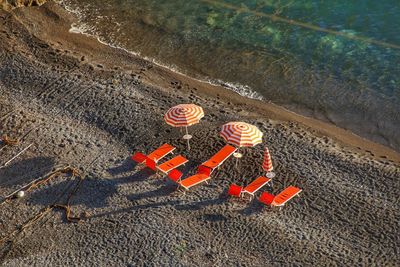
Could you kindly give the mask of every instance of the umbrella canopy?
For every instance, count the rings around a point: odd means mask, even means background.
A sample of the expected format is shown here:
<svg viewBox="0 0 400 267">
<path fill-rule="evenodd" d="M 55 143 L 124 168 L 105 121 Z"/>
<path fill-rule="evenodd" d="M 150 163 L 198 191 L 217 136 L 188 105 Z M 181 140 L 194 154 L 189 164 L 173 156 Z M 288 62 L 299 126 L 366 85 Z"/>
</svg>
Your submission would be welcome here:
<svg viewBox="0 0 400 267">
<path fill-rule="evenodd" d="M 223 125 L 220 134 L 225 140 L 225 141 L 238 147 L 252 147 L 262 142 L 262 138 L 263 134 L 256 126 L 243 122 L 230 122 Z"/>
<path fill-rule="evenodd" d="M 272 161 L 271 160 L 271 156 L 269 152 L 269 149 L 266 147 L 265 147 L 263 163 L 262 164 L 262 168 L 267 172 L 271 172 L 273 169 Z"/>
<path fill-rule="evenodd" d="M 167 122 L 166 123 L 174 127 L 179 127 L 190 126 L 199 122 L 202 117 L 204 117 L 204 113 L 203 108 L 194 104 L 180 104 L 169 109 L 165 115 L 163 119 Z"/>
</svg>

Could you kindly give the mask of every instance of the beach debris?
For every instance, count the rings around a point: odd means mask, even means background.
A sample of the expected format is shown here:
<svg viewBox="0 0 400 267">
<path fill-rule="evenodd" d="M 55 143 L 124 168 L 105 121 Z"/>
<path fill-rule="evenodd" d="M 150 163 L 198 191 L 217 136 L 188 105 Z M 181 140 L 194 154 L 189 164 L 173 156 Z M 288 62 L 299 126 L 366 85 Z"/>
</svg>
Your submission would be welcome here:
<svg viewBox="0 0 400 267">
<path fill-rule="evenodd" d="M 275 177 L 275 173 L 271 171 L 274 169 L 272 163 L 271 156 L 268 147 L 265 147 L 264 153 L 264 157 L 262 165 L 262 168 L 267 172 L 266 175 L 267 177 L 272 179 L 273 178 Z"/>
<path fill-rule="evenodd" d="M 166 123 L 174 127 L 185 127 L 187 133 L 183 137 L 184 140 L 187 140 L 187 145 L 189 151 L 190 149 L 190 144 L 189 142 L 192 137 L 188 132 L 188 126 L 190 126 L 199 123 L 200 119 L 204 117 L 204 113 L 203 108 L 199 106 L 194 104 L 180 104 L 169 109 L 165 115 L 164 119 Z"/>
<path fill-rule="evenodd" d="M 33 144 L 32 142 L 31 144 L 26 147 L 16 155 L 6 162 L 1 166 L 0 165 L 0 169 L 4 168 L 5 167 L 9 164 L 19 156 L 29 149 Z"/>
<path fill-rule="evenodd" d="M 8 135 L 3 135 L 1 138 L 2 145 L 3 144 L 11 146 L 14 146 L 19 144 L 19 140 L 17 139 L 12 139 L 7 136 Z"/>
<path fill-rule="evenodd" d="M 12 193 L 3 198 L 0 202 L 0 206 L 1 205 L 11 200 L 16 197 L 16 198 L 20 198 L 24 197 L 26 193 L 30 192 L 36 188 L 47 183 L 56 177 L 64 176 L 69 175 L 73 178 L 77 178 L 79 179 L 76 185 L 69 195 L 65 204 L 57 204 L 49 205 L 53 208 L 60 208 L 65 209 L 66 215 L 66 219 L 70 222 L 76 222 L 80 221 L 80 217 L 71 217 L 70 202 L 73 196 L 79 188 L 83 179 L 83 175 L 75 168 L 68 166 L 65 167 L 59 168 L 55 170 L 43 177 L 37 179 L 20 188 Z"/>
<path fill-rule="evenodd" d="M 25 196 L 25 192 L 22 190 L 18 192 L 17 191 L 16 197 L 19 198 L 23 198 Z"/>
<path fill-rule="evenodd" d="M 4 236 L 0 240 L 0 259 L 4 259 L 7 254 L 11 251 L 15 244 L 25 238 L 26 234 L 22 235 L 27 229 L 32 227 L 52 211 L 56 209 L 61 209 L 65 210 L 66 218 L 68 222 L 80 222 L 81 218 L 72 216 L 70 204 L 73 197 L 79 189 L 84 177 L 78 170 L 70 166 L 66 166 L 55 170 L 44 177 L 36 180 L 20 188 L 17 192 L 10 195 L 0 201 L 0 205 L 17 197 L 22 193 L 28 192 L 39 186 L 44 184 L 56 177 L 62 177 L 60 176 L 70 175 L 70 177 L 78 179 L 75 185 L 69 193 L 65 203 L 57 203 L 68 191 L 63 191 L 56 199 L 53 203 L 45 207 L 21 225 L 17 226 L 12 232 Z M 66 188 L 69 189 L 71 184 L 67 184 Z"/>
<path fill-rule="evenodd" d="M 17 226 L 12 232 L 4 236 L 0 240 L 0 259 L 7 255 L 14 245 L 26 236 L 22 235 L 25 231 L 27 229 L 39 221 L 52 211 L 56 209 L 61 209 L 65 210 L 66 218 L 68 222 L 73 222 L 75 223 L 80 222 L 81 218 L 72 216 L 70 205 L 72 199 L 78 190 L 84 178 L 82 174 L 75 168 L 67 166 L 55 170 L 45 176 L 32 182 L 0 201 L 0 205 L 13 199 L 16 192 L 16 197 L 23 192 L 28 192 L 39 186 L 44 184 L 56 177 L 62 177 L 60 176 L 70 175 L 70 177 L 78 179 L 75 185 L 69 193 L 65 203 L 58 203 L 68 191 L 63 191 L 56 199 L 53 203 L 45 207 L 21 225 Z M 68 184 L 65 188 L 69 189 L 72 184 Z"/>
<path fill-rule="evenodd" d="M 230 122 L 223 125 L 221 130 L 220 135 L 226 142 L 234 145 L 238 147 L 238 148 L 243 147 L 253 147 L 258 144 L 262 143 L 262 138 L 263 134 L 256 126 L 243 122 Z M 236 159 L 236 167 L 238 163 L 238 159 L 244 156 L 238 151 L 233 154 Z"/>
</svg>

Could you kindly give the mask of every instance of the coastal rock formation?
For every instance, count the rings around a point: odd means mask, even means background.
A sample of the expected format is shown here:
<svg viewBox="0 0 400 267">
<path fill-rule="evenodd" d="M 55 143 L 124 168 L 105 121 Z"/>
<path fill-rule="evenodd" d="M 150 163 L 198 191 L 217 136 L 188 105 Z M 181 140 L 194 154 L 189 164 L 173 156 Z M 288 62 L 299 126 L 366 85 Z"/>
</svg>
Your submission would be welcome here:
<svg viewBox="0 0 400 267">
<path fill-rule="evenodd" d="M 31 6 L 39 6 L 45 3 L 48 0 L 0 0 L 0 9 L 9 10 L 14 9 L 12 8 Z"/>
</svg>

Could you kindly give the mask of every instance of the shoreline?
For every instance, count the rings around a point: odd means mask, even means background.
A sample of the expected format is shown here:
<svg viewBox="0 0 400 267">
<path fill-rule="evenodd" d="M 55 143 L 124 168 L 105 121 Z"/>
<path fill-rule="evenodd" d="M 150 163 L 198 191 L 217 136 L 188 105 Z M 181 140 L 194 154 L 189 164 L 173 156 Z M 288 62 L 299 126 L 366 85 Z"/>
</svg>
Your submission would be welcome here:
<svg viewBox="0 0 400 267">
<path fill-rule="evenodd" d="M 141 38 L 135 38 L 129 34 L 129 29 L 126 33 L 131 39 L 108 38 L 107 31 L 112 35 L 113 29 L 107 27 L 107 21 L 99 19 L 99 26 L 93 24 L 96 12 L 82 9 L 71 2 L 67 1 L 71 6 L 66 5 L 61 2 L 62 6 L 77 17 L 74 27 L 105 44 L 122 49 L 137 56 L 173 71 L 197 79 L 217 85 L 225 86 L 224 81 L 240 81 L 237 87 L 228 87 L 228 89 L 249 88 L 250 90 L 238 93 L 248 97 L 245 92 L 252 92 L 268 101 L 298 114 L 333 124 L 338 127 L 347 130 L 368 140 L 388 147 L 399 152 L 399 136 L 397 132 L 397 107 L 394 102 L 384 97 L 380 98 L 373 89 L 335 78 L 321 70 L 315 70 L 316 80 L 312 82 L 314 76 L 313 72 L 308 72 L 306 66 L 302 66 L 300 62 L 294 64 L 291 71 L 293 78 L 287 77 L 280 77 L 278 72 L 281 67 L 286 68 L 286 63 L 271 65 L 271 73 L 267 72 L 264 85 L 261 81 L 253 82 L 249 77 L 258 78 L 251 74 L 258 71 L 255 66 L 249 69 L 232 66 L 238 78 L 224 75 L 225 71 L 209 71 L 204 70 L 205 55 L 199 57 L 197 63 L 196 52 L 190 54 L 190 58 L 195 60 L 183 59 L 179 56 L 180 52 L 174 53 L 167 49 L 161 44 L 159 50 L 151 42 L 152 34 L 157 39 L 157 30 L 163 31 L 163 27 L 159 25 L 147 24 L 145 18 L 143 29 L 140 23 L 143 19 L 139 13 L 137 19 L 132 19 L 132 23 L 139 22 L 132 30 L 135 36 L 143 36 L 143 40 L 151 43 L 148 50 L 141 45 Z M 195 52 L 203 46 L 194 39 L 192 44 Z M 224 67 L 224 60 L 220 58 L 221 62 L 214 62 L 212 69 L 218 66 Z M 226 52 L 223 48 L 220 52 L 229 54 L 235 51 L 227 48 Z M 296 69 L 302 69 L 305 68 L 304 77 L 301 71 L 297 72 Z M 183 54 L 191 46 L 187 42 L 187 49 L 183 49 Z M 141 56 L 142 53 L 137 51 L 143 51 L 148 56 Z M 92 19 L 85 19 L 85 13 Z M 168 32 L 165 37 L 159 37 L 169 39 Z M 163 60 L 165 51 L 167 60 Z M 130 20 L 126 18 L 119 23 Z M 259 71 L 264 68 L 260 64 Z M 362 92 L 368 92 L 368 97 Z M 119 26 L 114 30 L 120 30 Z M 178 33 L 176 40 L 180 38 Z M 241 80 L 241 76 L 247 77 Z M 252 59 L 257 61 L 257 57 Z M 240 68 L 242 72 L 237 72 Z M 176 38 L 172 37 L 172 41 Z M 282 84 L 278 81 L 282 80 Z"/>
<path fill-rule="evenodd" d="M 60 40 L 64 46 L 55 45 L 55 48 L 62 49 L 62 48 L 69 49 L 79 54 L 76 57 L 84 56 L 90 53 L 89 49 L 100 49 L 107 50 L 110 54 L 114 51 L 119 54 L 125 54 L 135 60 L 143 61 L 151 65 L 150 69 L 146 71 L 146 75 L 143 76 L 144 81 L 163 90 L 174 87 L 161 76 L 169 77 L 186 86 L 182 86 L 182 90 L 190 93 L 190 87 L 196 87 L 199 93 L 209 96 L 216 97 L 220 97 L 226 102 L 231 101 L 236 104 L 246 103 L 246 110 L 254 114 L 262 114 L 274 120 L 293 122 L 303 125 L 307 128 L 311 129 L 322 136 L 326 136 L 337 141 L 347 148 L 378 160 L 386 158 L 400 164 L 400 153 L 388 147 L 359 136 L 348 130 L 339 127 L 331 123 L 296 113 L 276 104 L 246 97 L 225 87 L 196 79 L 188 76 L 182 73 L 176 72 L 164 66 L 140 57 L 134 53 L 122 48 L 111 46 L 99 40 L 94 36 L 82 33 L 71 32 L 71 26 L 75 19 L 71 13 L 65 14 L 64 22 L 58 24 L 59 30 L 51 32 L 50 30 L 44 31 L 42 26 L 38 26 L 36 34 L 49 42 L 52 40 Z M 91 59 L 93 65 L 100 64 L 107 65 L 107 60 L 95 57 Z M 123 70 L 128 71 L 133 66 L 129 66 L 128 59 L 125 59 L 119 67 Z M 80 47 L 80 43 L 85 44 L 85 48 Z M 115 62 L 112 62 L 113 65 L 119 65 Z"/>
<path fill-rule="evenodd" d="M 229 90 L 197 81 L 162 68 L 126 52 L 103 45 L 93 38 L 69 32 L 72 16 L 55 3 L 50 2 L 40 7 L 16 9 L 12 13 L 0 12 L 0 132 L 20 141 L 17 146 L 0 146 L 0 159 L 4 163 L 30 144 L 30 148 L 0 171 L 0 197 L 4 197 L 30 183 L 66 166 L 79 171 L 84 177 L 78 190 L 74 191 L 77 181 L 71 175 L 61 174 L 25 193 L 24 198 L 14 198 L 0 204 L 0 266 L 14 266 L 38 265 L 61 266 L 139 266 L 151 264 L 158 266 L 259 266 L 278 266 L 294 264 L 307 266 L 336 265 L 354 266 L 361 265 L 399 266 L 397 254 L 399 206 L 398 200 L 400 169 L 396 153 L 369 142 L 333 126 L 289 112 L 275 105 L 245 98 Z M 147 153 L 165 143 L 173 144 L 176 152 L 189 160 L 185 166 L 179 167 L 185 178 L 195 173 L 198 166 L 226 144 L 218 134 L 222 123 L 241 120 L 256 125 L 264 134 L 264 143 L 269 147 L 276 176 L 272 187 L 264 186 L 251 201 L 228 198 L 227 191 L 231 184 L 246 186 L 259 176 L 265 174 L 261 167 L 264 145 L 241 149 L 244 155 L 237 166 L 235 159 L 230 157 L 212 174 L 208 184 L 200 184 L 184 193 L 176 189 L 176 184 L 148 169 L 135 165 L 129 157 L 135 152 Z M 205 116 L 200 123 L 189 127 L 193 137 L 189 151 L 180 131 L 164 123 L 163 116 L 172 105 L 190 102 L 203 106 Z M 277 195 L 289 186 L 296 186 L 303 190 L 300 196 L 289 201 L 282 210 L 265 207 L 258 199 L 262 191 Z M 81 217 L 80 223 L 68 223 L 64 209 L 53 208 L 69 201 L 71 217 Z M 368 144 L 375 149 L 367 153 Z M 354 148 L 358 143 L 362 149 Z"/>
</svg>

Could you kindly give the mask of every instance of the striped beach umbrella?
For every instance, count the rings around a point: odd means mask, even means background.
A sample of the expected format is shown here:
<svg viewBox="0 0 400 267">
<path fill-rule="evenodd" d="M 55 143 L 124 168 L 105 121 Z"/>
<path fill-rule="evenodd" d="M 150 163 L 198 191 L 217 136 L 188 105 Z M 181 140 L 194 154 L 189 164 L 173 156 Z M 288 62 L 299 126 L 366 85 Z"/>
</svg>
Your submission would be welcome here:
<svg viewBox="0 0 400 267">
<path fill-rule="evenodd" d="M 194 104 L 180 104 L 169 109 L 165 115 L 164 118 L 167 124 L 168 124 L 174 127 L 184 127 L 190 126 L 199 122 L 202 117 L 204 117 L 204 113 L 203 108 Z"/>
<path fill-rule="evenodd" d="M 204 117 L 204 113 L 203 108 L 194 104 L 180 104 L 171 108 L 170 108 L 164 116 L 166 123 L 174 127 L 185 127 L 186 133 L 183 138 L 187 140 L 188 148 L 190 150 L 189 140 L 190 140 L 192 136 L 188 134 L 188 130 L 187 127 L 195 124 L 199 123 L 200 119 Z"/>
<path fill-rule="evenodd" d="M 267 172 L 271 172 L 273 169 L 272 161 L 271 160 L 271 156 L 269 152 L 269 150 L 266 146 L 264 152 L 264 157 L 262 165 L 262 168 Z"/>
<path fill-rule="evenodd" d="M 262 142 L 262 138 L 263 134 L 256 126 L 243 122 L 230 122 L 223 125 L 220 134 L 225 140 L 225 141 L 238 147 L 252 147 Z"/>
<path fill-rule="evenodd" d="M 258 144 L 262 142 L 262 138 L 263 134 L 256 126 L 243 122 L 230 122 L 223 125 L 220 134 L 225 140 L 225 141 L 238 147 L 253 147 Z M 236 158 L 236 166 L 238 166 L 238 159 L 243 156 L 240 152 L 233 153 Z"/>
<path fill-rule="evenodd" d="M 264 157 L 262 165 L 262 167 L 267 173 L 266 177 L 272 178 L 276 175 L 272 172 L 273 168 L 271 157 L 269 150 L 266 146 L 264 152 Z"/>
</svg>

